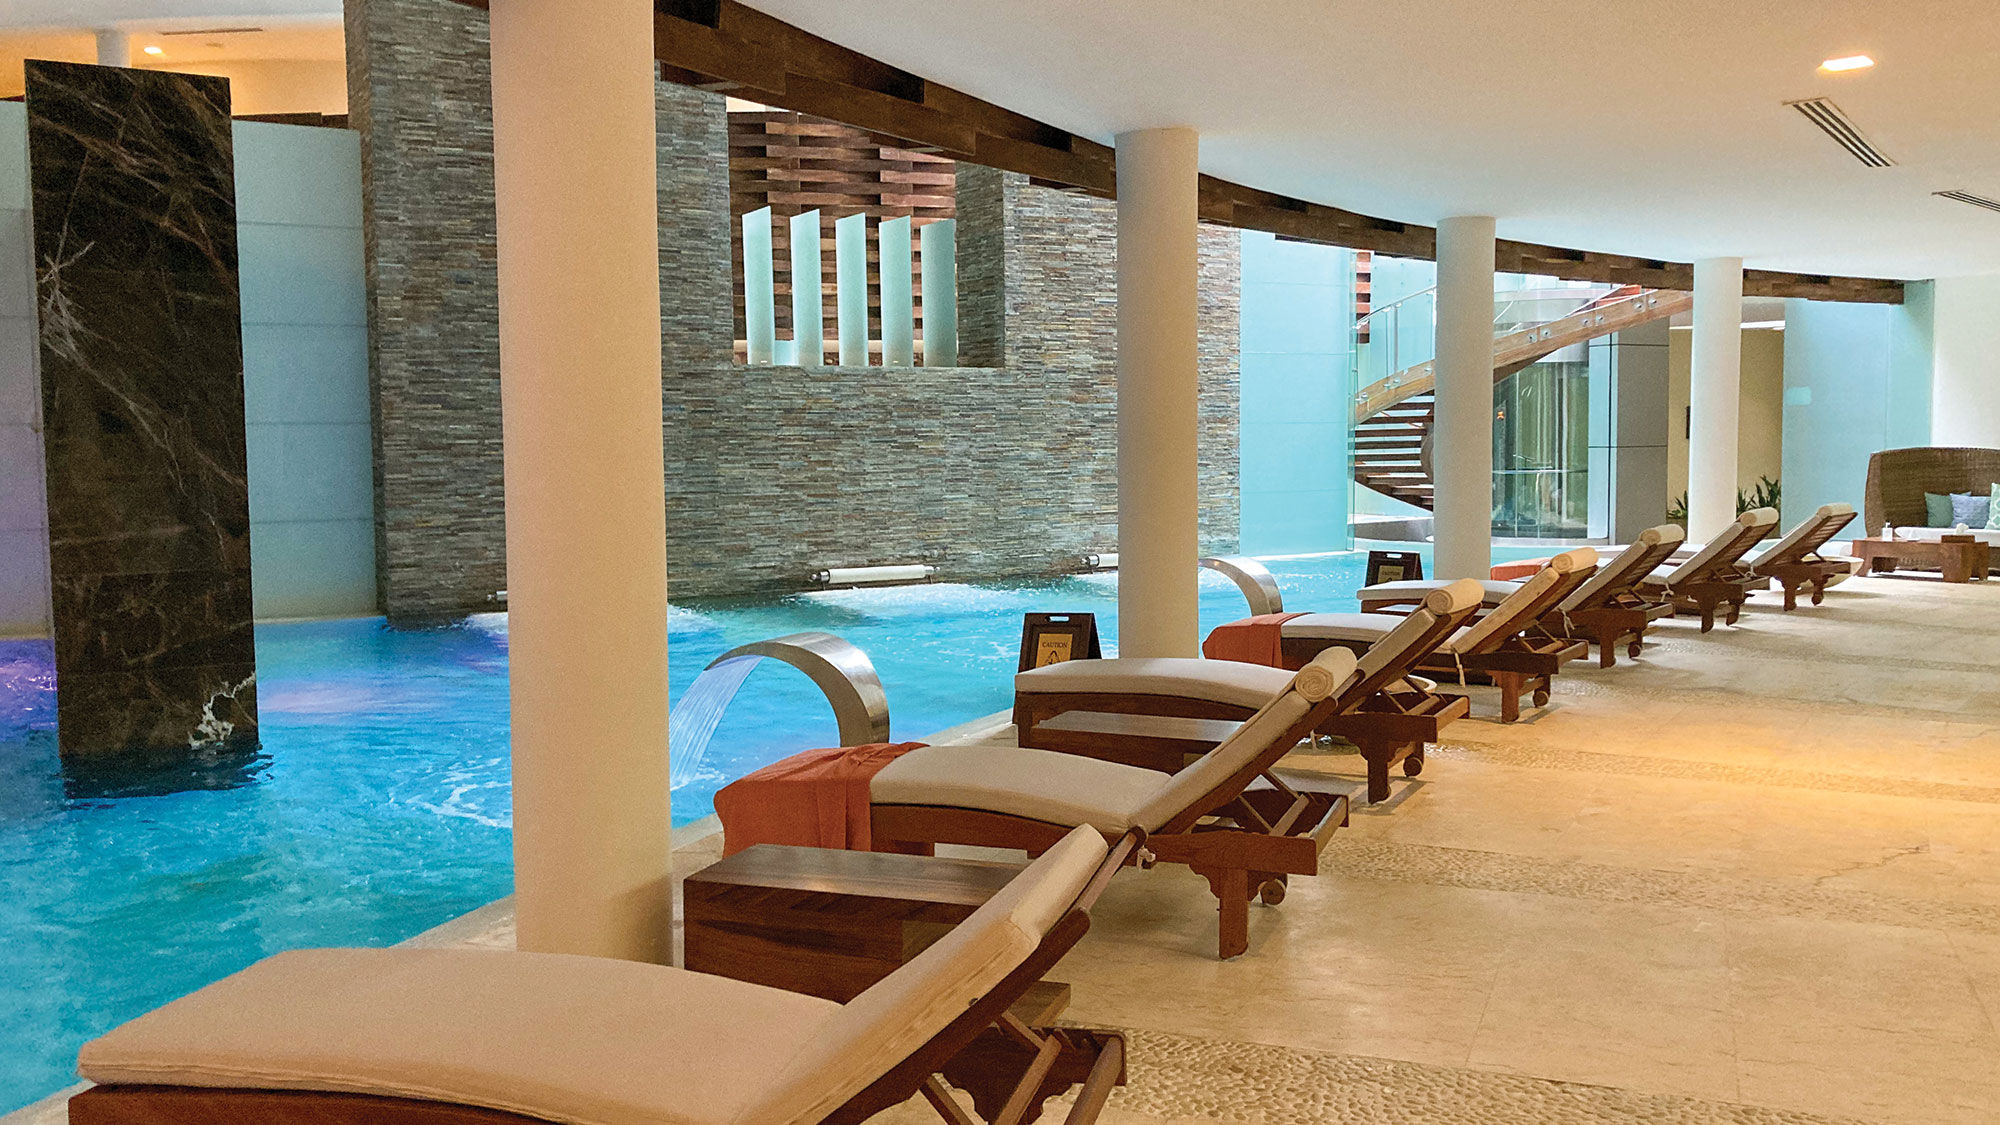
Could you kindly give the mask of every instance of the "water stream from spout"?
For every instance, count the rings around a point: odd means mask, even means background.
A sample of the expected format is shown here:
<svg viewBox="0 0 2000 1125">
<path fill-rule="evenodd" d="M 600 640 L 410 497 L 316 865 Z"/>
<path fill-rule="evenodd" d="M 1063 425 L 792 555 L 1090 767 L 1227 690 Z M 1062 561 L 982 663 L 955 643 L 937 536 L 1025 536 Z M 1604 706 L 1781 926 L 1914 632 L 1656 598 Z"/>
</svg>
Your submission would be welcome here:
<svg viewBox="0 0 2000 1125">
<path fill-rule="evenodd" d="M 669 718 L 670 789 L 677 790 L 701 775 L 710 742 L 726 709 L 748 676 L 765 657 L 758 655 L 744 655 L 725 660 L 704 670 L 688 687 L 672 708 Z"/>
</svg>

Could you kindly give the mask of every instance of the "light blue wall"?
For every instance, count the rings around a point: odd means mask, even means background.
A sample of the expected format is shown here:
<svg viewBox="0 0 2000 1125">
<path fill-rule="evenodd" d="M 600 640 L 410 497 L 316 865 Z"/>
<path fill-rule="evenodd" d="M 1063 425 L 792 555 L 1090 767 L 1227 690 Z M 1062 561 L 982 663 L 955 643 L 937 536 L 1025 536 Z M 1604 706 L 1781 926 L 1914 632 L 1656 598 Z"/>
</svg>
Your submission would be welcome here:
<svg viewBox="0 0 2000 1125">
<path fill-rule="evenodd" d="M 0 102 L 0 637 L 45 633 L 48 615 L 47 537 L 40 430 L 40 395 L 35 366 L 36 320 L 27 192 L 25 106 L 17 102 Z"/>
<path fill-rule="evenodd" d="M 1782 470 L 1784 524 L 1793 524 L 1824 503 L 1845 502 L 1861 509 L 1869 455 L 1881 449 L 1929 444 L 1931 427 L 1931 286 L 1910 284 L 1903 306 L 1792 300 L 1786 302 Z M 1849 539 L 1865 532 L 1857 520 L 1842 535 Z"/>
<path fill-rule="evenodd" d="M 1906 283 L 1904 306 L 1891 317 L 1888 400 L 1885 448 L 1915 447 L 1933 444 L 1934 321 L 1935 283 L 1926 281 Z"/>
<path fill-rule="evenodd" d="M 1336 248 L 1281 241 L 1269 234 L 1246 232 L 1242 236 L 1240 476 L 1241 499 L 1241 550 L 1251 554 L 1292 554 L 1343 549 L 1351 545 L 1348 531 L 1350 426 L 1348 421 L 1349 327 L 1352 318 L 1353 254 Z"/>
<path fill-rule="evenodd" d="M 261 619 L 369 614 L 375 612 L 372 472 L 357 133 L 345 130 L 239 122 L 234 126 L 255 613 Z M 47 530 L 43 499 L 35 320 L 24 105 L 0 102 L 0 636 L 45 634 L 48 628 Z"/>
<path fill-rule="evenodd" d="M 254 597 L 260 619 L 362 615 L 375 613 L 372 456 L 358 134 L 349 130 L 238 122 L 235 131 Z"/>
</svg>

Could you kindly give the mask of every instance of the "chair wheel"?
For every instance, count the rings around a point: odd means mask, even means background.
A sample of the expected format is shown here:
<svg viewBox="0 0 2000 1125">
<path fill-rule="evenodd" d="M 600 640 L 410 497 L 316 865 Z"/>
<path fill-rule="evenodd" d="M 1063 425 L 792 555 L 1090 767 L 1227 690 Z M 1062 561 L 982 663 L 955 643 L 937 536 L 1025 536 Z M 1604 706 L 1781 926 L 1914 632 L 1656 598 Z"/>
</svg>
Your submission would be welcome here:
<svg viewBox="0 0 2000 1125">
<path fill-rule="evenodd" d="M 1532 697 L 1532 701 L 1536 707 L 1544 707 L 1548 705 L 1550 698 L 1550 692 L 1545 689 L 1534 691 Z"/>
<path fill-rule="evenodd" d="M 1274 878 L 1265 881 L 1260 885 L 1258 893 L 1260 901 L 1267 906 L 1276 906 L 1284 901 L 1287 891 L 1286 883 L 1282 879 Z"/>
<path fill-rule="evenodd" d="M 1413 778 L 1419 776 L 1422 772 L 1424 764 L 1422 755 L 1413 755 L 1404 759 L 1402 766 L 1405 776 Z"/>
<path fill-rule="evenodd" d="M 1643 642 L 1636 640 L 1629 643 L 1627 647 L 1627 654 L 1629 658 L 1636 659 L 1641 654 Z"/>
</svg>

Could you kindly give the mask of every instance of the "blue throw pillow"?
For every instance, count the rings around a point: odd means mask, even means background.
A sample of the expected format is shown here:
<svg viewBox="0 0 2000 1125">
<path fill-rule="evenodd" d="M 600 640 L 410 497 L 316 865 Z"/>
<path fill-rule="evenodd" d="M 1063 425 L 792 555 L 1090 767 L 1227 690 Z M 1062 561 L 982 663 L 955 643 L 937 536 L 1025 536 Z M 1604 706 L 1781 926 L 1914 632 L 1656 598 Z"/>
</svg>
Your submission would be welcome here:
<svg viewBox="0 0 2000 1125">
<path fill-rule="evenodd" d="M 1991 488 L 1991 509 L 1988 522 L 1985 527 L 1989 530 L 2000 530 L 2000 482 L 1996 482 Z"/>
<path fill-rule="evenodd" d="M 1970 528 L 1985 528 L 1992 518 L 1992 502 L 1990 494 L 1963 494 L 1951 494 L 1953 514 L 1952 525 L 1963 524 Z"/>
<path fill-rule="evenodd" d="M 1953 526 L 1952 509 L 1952 498 L 1947 494 L 1925 493 L 1926 512 L 1927 516 L 1926 526 L 1934 528 L 1945 528 Z"/>
</svg>

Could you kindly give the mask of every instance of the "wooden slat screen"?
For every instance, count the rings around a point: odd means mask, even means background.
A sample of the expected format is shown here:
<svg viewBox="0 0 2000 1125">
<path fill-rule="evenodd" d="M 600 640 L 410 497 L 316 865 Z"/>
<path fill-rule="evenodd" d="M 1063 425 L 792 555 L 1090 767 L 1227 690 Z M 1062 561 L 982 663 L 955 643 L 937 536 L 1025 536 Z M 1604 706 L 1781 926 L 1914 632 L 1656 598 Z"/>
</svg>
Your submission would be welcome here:
<svg viewBox="0 0 2000 1125">
<path fill-rule="evenodd" d="M 776 324 L 780 339 L 791 334 L 790 217 L 818 208 L 822 215 L 822 249 L 826 279 L 823 302 L 829 356 L 836 354 L 832 326 L 837 323 L 837 300 L 833 284 L 834 220 L 854 213 L 869 216 L 869 335 L 880 353 L 880 283 L 876 227 L 882 219 L 910 216 L 913 229 L 955 215 L 955 161 L 894 146 L 864 130 L 789 111 L 741 110 L 729 113 L 729 167 L 731 195 L 735 325 L 740 359 L 745 329 L 742 216 L 768 205 L 772 209 Z M 913 253 L 912 291 L 918 301 L 916 337 L 922 339 L 920 262 Z"/>
</svg>

